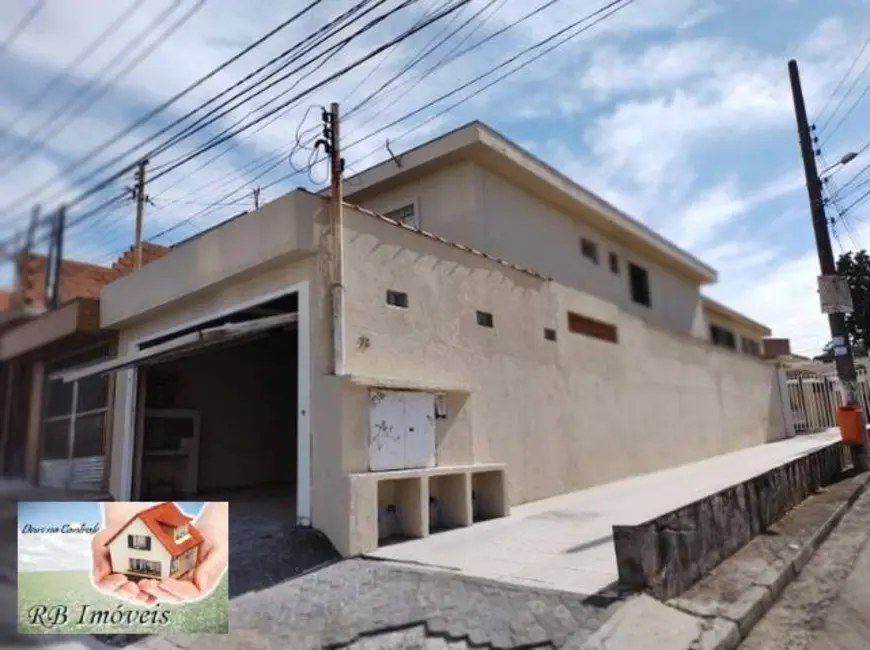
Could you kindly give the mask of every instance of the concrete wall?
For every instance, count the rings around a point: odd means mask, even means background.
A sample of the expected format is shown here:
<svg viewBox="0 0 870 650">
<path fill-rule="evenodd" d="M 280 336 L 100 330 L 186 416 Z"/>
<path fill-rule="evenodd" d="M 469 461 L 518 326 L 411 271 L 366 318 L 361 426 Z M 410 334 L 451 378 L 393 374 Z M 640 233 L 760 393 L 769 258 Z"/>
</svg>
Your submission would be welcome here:
<svg viewBox="0 0 870 650">
<path fill-rule="evenodd" d="M 412 202 L 418 204 L 420 227 L 453 241 L 473 247 L 516 264 L 530 268 L 564 285 L 612 302 L 628 313 L 676 332 L 708 338 L 700 305 L 700 289 L 698 285 L 667 271 L 602 233 L 592 229 L 580 220 L 541 200 L 477 164 L 465 161 L 365 201 L 365 207 L 384 213 Z M 631 301 L 627 271 L 628 261 L 648 270 L 652 297 L 650 308 Z M 585 238 L 597 244 L 599 261 L 597 265 L 580 254 L 580 239 Z M 608 262 L 611 251 L 618 256 L 619 273 L 612 272 Z"/>
<path fill-rule="evenodd" d="M 348 368 L 355 375 L 446 387 L 459 411 L 454 427 L 439 437 L 439 446 L 449 446 L 451 462 L 504 462 L 508 465 L 509 499 L 514 504 L 699 459 L 785 436 L 774 366 L 653 325 L 606 300 L 519 272 L 349 209 L 346 214 L 347 312 Z M 344 403 L 342 459 L 345 471 L 365 471 L 366 403 L 363 389 L 351 393 Z M 616 325 L 619 337 L 617 345 L 567 331 L 567 310 Z M 387 289 L 408 292 L 409 308 L 403 311 L 384 303 Z M 493 313 L 495 328 L 487 329 L 476 325 L 476 309 Z M 556 342 L 544 339 L 544 327 L 557 329 Z"/>
<path fill-rule="evenodd" d="M 659 599 L 665 600 L 679 596 L 698 580 L 812 494 L 840 477 L 846 466 L 844 448 L 839 442 L 829 446 L 656 518 L 633 526 L 614 526 L 614 541 L 621 588 L 632 591 L 647 590 Z"/>
<path fill-rule="evenodd" d="M 341 548 L 349 533 L 350 492 L 348 479 L 337 459 L 342 453 L 341 437 L 335 433 L 342 428 L 343 380 L 328 376 L 330 365 L 329 303 L 326 298 L 323 259 L 296 249 L 288 250 L 275 244 L 295 245 L 293 238 L 282 238 L 281 233 L 296 230 L 297 226 L 282 220 L 302 221 L 297 231 L 307 231 L 309 244 L 320 241 L 321 231 L 314 226 L 326 218 L 322 199 L 303 193 L 294 193 L 277 201 L 284 206 L 295 206 L 292 213 L 287 210 L 277 213 L 281 218 L 262 220 L 260 211 L 246 215 L 232 222 L 233 238 L 217 230 L 178 248 L 165 258 L 139 272 L 143 273 L 153 267 L 149 281 L 160 286 L 153 288 L 129 287 L 134 291 L 142 290 L 148 299 L 136 309 L 138 298 L 110 285 L 101 297 L 104 318 L 123 318 L 124 323 L 119 332 L 119 355 L 133 352 L 137 341 L 203 320 L 216 313 L 303 282 L 308 282 L 310 323 L 309 339 L 300 341 L 300 346 L 308 345 L 311 359 L 310 392 L 312 524 L 326 534 Z M 123 473 L 124 441 L 132 440 L 132 428 L 129 424 L 130 403 L 125 389 L 132 381 L 132 370 L 120 373 L 113 418 L 114 430 L 110 491 L 116 497 L 123 492 Z M 187 278 L 182 286 L 175 274 L 180 267 L 197 276 Z M 197 272 L 199 259 L 210 261 Z M 117 283 L 132 281 L 137 273 Z M 282 460 L 293 463 L 295 454 Z M 255 238 L 248 230 L 258 231 Z M 241 246 L 247 242 L 255 248 Z M 184 294 L 188 286 L 193 293 Z"/>
</svg>

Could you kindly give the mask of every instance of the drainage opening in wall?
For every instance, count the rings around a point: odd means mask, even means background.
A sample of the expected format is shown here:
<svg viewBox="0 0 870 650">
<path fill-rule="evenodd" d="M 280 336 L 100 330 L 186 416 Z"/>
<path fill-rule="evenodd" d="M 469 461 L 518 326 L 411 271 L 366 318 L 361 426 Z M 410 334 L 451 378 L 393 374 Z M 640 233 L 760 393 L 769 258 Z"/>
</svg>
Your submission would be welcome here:
<svg viewBox="0 0 870 650">
<path fill-rule="evenodd" d="M 472 500 L 472 518 L 475 523 L 481 521 L 507 516 L 507 503 L 504 480 L 505 473 L 501 470 L 475 472 L 471 477 Z"/>
<path fill-rule="evenodd" d="M 422 500 L 423 479 L 416 477 L 378 481 L 378 541 L 380 546 L 425 536 L 424 516 Z"/>
<path fill-rule="evenodd" d="M 436 533 L 466 526 L 470 523 L 468 515 L 468 509 L 470 505 L 468 476 L 463 473 L 458 474 L 448 474 L 429 477 L 429 533 Z"/>
</svg>

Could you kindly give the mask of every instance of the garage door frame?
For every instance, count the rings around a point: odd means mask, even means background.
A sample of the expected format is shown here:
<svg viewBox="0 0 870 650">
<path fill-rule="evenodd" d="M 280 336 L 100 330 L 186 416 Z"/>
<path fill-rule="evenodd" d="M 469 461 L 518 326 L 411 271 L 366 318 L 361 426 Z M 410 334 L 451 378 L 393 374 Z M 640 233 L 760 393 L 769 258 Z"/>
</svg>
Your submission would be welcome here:
<svg viewBox="0 0 870 650">
<path fill-rule="evenodd" d="M 309 282 L 305 280 L 276 291 L 242 301 L 224 309 L 209 312 L 198 317 L 134 340 L 129 348 L 132 353 L 138 352 L 151 341 L 176 334 L 247 309 L 253 308 L 276 299 L 293 294 L 297 294 L 297 442 L 296 497 L 297 525 L 311 526 L 311 385 L 311 354 L 309 292 Z M 132 496 L 135 449 L 135 430 L 137 422 L 137 413 L 139 374 L 138 367 L 119 371 L 124 374 L 125 403 L 127 407 L 124 413 L 120 472 L 123 493 L 119 500 L 130 500 Z"/>
</svg>

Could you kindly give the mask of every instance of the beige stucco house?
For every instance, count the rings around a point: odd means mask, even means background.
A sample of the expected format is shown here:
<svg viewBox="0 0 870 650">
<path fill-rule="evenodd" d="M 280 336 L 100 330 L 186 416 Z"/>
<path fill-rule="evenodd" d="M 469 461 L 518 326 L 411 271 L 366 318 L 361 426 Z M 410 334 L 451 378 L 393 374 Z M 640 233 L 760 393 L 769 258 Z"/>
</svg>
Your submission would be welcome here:
<svg viewBox="0 0 870 650">
<path fill-rule="evenodd" d="M 344 304 L 336 319 L 327 278 L 331 259 L 328 198 L 298 190 L 183 243 L 161 259 L 107 286 L 101 293 L 101 325 L 118 330 L 118 358 L 61 374 L 68 383 L 96 373 L 116 373 L 111 490 L 116 499 L 141 498 L 159 486 L 197 495 L 267 482 L 290 485 L 297 521 L 323 530 L 343 554 L 363 553 L 391 535 L 419 536 L 507 513 L 509 506 L 778 439 L 786 434 L 776 368 L 751 354 L 711 344 L 708 332 L 715 316 L 750 338 L 767 330 L 701 297 L 701 288 L 716 281 L 716 272 L 480 123 L 472 123 L 347 180 L 343 235 Z M 340 347 L 344 363 L 337 374 L 332 361 Z"/>
</svg>

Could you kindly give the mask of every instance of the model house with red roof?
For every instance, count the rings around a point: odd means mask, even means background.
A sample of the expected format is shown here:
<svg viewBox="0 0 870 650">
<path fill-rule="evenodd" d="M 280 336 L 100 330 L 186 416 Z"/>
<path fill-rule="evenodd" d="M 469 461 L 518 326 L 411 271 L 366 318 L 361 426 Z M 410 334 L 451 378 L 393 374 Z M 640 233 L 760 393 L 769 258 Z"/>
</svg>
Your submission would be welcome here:
<svg viewBox="0 0 870 650">
<path fill-rule="evenodd" d="M 191 523 L 192 519 L 186 515 L 173 502 L 164 502 L 142 511 L 130 519 L 107 543 L 113 572 L 125 575 L 132 580 L 147 579 L 179 578 L 191 572 L 196 567 L 198 550 L 203 540 L 201 534 Z"/>
</svg>

